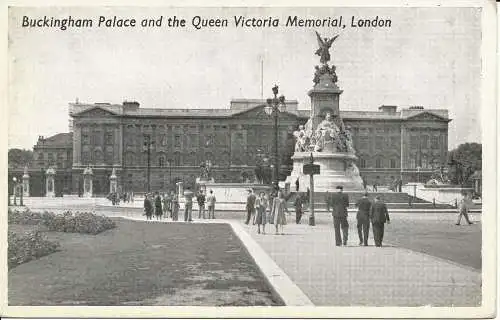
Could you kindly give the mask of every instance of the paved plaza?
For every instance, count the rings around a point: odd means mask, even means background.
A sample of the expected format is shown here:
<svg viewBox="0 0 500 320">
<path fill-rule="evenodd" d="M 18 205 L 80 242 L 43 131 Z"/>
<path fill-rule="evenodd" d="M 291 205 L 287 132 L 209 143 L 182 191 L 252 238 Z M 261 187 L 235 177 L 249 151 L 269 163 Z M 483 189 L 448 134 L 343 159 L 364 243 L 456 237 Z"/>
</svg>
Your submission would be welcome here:
<svg viewBox="0 0 500 320">
<path fill-rule="evenodd" d="M 334 247 L 334 236 L 331 218 L 326 212 L 318 212 L 316 216 L 316 226 L 307 226 L 307 214 L 302 219 L 302 224 L 295 224 L 293 215 L 289 215 L 284 235 L 274 235 L 273 225 L 267 225 L 267 234 L 257 234 L 256 226 L 243 225 L 244 214 L 239 211 L 232 212 L 228 210 L 216 214 L 217 220 L 197 220 L 197 211 L 193 210 L 194 223 L 205 223 L 222 222 L 230 224 L 270 283 L 288 305 L 347 306 L 479 306 L 481 301 L 481 213 L 475 213 L 471 215 L 475 224 L 471 226 L 455 226 L 456 213 L 448 210 L 420 212 L 391 212 L 391 224 L 387 226 L 383 248 L 374 247 L 371 230 L 369 247 L 359 247 L 354 213 L 349 213 L 349 241 L 346 247 Z M 60 199 L 44 203 L 32 200 L 30 207 L 34 210 L 42 210 L 44 206 L 51 211 L 61 212 L 68 209 L 84 211 L 92 210 L 99 214 L 137 220 L 145 220 L 141 208 L 111 207 L 106 199 Z"/>
</svg>

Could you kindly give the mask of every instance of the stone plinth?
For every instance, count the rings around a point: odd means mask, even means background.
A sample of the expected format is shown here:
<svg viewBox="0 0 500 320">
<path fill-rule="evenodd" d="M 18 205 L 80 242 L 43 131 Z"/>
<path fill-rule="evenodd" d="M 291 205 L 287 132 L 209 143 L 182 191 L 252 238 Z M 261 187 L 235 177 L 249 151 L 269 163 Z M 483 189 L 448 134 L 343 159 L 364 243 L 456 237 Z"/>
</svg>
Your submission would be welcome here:
<svg viewBox="0 0 500 320">
<path fill-rule="evenodd" d="M 117 177 L 115 168 L 114 167 L 111 175 L 110 178 L 110 193 L 116 193 L 118 191 L 117 188 Z"/>
<path fill-rule="evenodd" d="M 49 168 L 46 172 L 46 197 L 55 197 L 55 184 L 54 179 L 55 173 L 56 173 L 54 168 Z"/>
<path fill-rule="evenodd" d="M 364 191 L 363 183 L 358 171 L 349 166 L 350 163 L 354 163 L 357 158 L 354 154 L 338 152 L 334 153 L 318 152 L 313 152 L 314 163 L 320 165 L 320 174 L 314 176 L 314 192 L 335 192 L 336 186 L 343 186 L 345 191 Z M 310 181 L 310 175 L 303 175 L 303 165 L 310 163 L 310 152 L 296 152 L 292 157 L 293 161 L 293 169 L 291 173 L 287 178 L 286 182 L 294 186 L 294 192 L 296 179 L 299 178 L 299 192 L 306 192 L 309 187 Z"/>
<path fill-rule="evenodd" d="M 29 169 L 25 168 L 24 173 L 22 178 L 23 190 L 23 196 L 25 197 L 29 197 L 30 195 L 29 178 L 28 170 Z"/>
<path fill-rule="evenodd" d="M 212 190 L 217 200 L 217 203 L 246 203 L 247 198 L 249 189 L 253 189 L 255 194 L 262 192 L 266 192 L 267 194 L 271 191 L 271 187 L 267 185 L 248 183 L 206 183 L 205 186 L 208 195 L 211 189 Z"/>
<path fill-rule="evenodd" d="M 83 185 L 84 189 L 83 196 L 85 198 L 91 198 L 93 195 L 93 172 L 91 168 L 89 167 L 88 167 L 84 170 L 83 174 L 84 178 Z"/>
</svg>

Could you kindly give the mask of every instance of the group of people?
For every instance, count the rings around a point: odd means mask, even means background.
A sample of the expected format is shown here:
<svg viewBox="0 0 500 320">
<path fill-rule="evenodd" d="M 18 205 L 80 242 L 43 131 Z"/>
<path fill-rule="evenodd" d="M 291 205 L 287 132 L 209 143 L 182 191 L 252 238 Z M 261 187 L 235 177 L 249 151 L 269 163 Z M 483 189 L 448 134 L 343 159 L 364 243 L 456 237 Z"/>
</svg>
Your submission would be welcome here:
<svg viewBox="0 0 500 320">
<path fill-rule="evenodd" d="M 170 217 L 174 221 L 178 221 L 179 203 L 177 197 L 174 192 L 169 193 L 161 195 L 158 192 L 145 195 L 144 203 L 144 207 L 145 213 L 147 220 L 152 220 L 154 215 L 158 221 L 165 217 L 165 218 Z"/>
<path fill-rule="evenodd" d="M 284 193 L 280 190 L 275 190 L 269 196 L 264 192 L 260 192 L 257 196 L 252 189 L 249 188 L 246 205 L 246 219 L 245 224 L 252 222 L 253 225 L 257 225 L 257 232 L 261 234 L 261 225 L 263 234 L 266 234 L 265 227 L 267 223 L 275 225 L 275 234 L 284 234 L 284 227 L 287 223 L 285 213 L 289 213 L 287 209 Z"/>
<path fill-rule="evenodd" d="M 358 208 L 357 215 L 357 225 L 359 240 L 359 245 L 368 246 L 368 242 L 370 223 L 372 224 L 375 246 L 381 247 L 384 235 L 384 227 L 385 223 L 391 223 L 386 204 L 381 200 L 380 196 L 376 196 L 372 202 L 368 198 L 368 193 L 365 193 L 362 198 L 357 201 L 356 206 Z M 338 185 L 336 193 L 330 194 L 328 201 L 328 210 L 332 210 L 336 246 L 347 245 L 349 226 L 347 218 L 348 216 L 349 198 L 347 194 L 343 193 L 343 187 Z"/>
<path fill-rule="evenodd" d="M 144 209 L 147 220 L 152 220 L 154 215 L 157 220 L 161 220 L 164 215 L 166 218 L 170 217 L 174 221 L 178 221 L 180 205 L 177 195 L 173 192 L 161 195 L 157 192 L 153 194 L 146 194 L 144 201 Z M 209 191 L 209 195 L 205 196 L 204 192 L 201 190 L 196 194 L 196 199 L 198 204 L 199 212 L 198 218 L 206 219 L 205 212 L 205 206 L 207 205 L 209 219 L 215 219 L 215 207 L 216 199 L 212 189 Z M 183 195 L 184 195 L 185 202 L 184 213 L 184 222 L 193 222 L 192 213 L 194 193 L 187 187 Z"/>
<path fill-rule="evenodd" d="M 112 205 L 119 205 L 121 201 L 125 203 L 131 202 L 132 204 L 134 201 L 134 193 L 132 192 L 123 192 L 119 193 L 117 192 L 113 192 L 108 195 L 107 198 L 109 200 L 112 202 Z"/>
</svg>

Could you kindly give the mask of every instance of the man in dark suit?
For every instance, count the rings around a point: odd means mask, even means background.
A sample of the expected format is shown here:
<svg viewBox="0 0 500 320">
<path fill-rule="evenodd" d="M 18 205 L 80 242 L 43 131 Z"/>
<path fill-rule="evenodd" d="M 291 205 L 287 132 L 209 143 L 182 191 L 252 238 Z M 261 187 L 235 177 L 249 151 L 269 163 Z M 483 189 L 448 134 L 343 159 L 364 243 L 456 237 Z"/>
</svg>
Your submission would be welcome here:
<svg viewBox="0 0 500 320">
<path fill-rule="evenodd" d="M 368 194 L 366 192 L 362 198 L 357 201 L 356 206 L 358 210 L 356 218 L 357 218 L 357 225 L 359 240 L 359 245 L 368 246 L 368 240 L 370 224 L 370 216 L 371 201 L 367 198 Z"/>
<path fill-rule="evenodd" d="M 333 193 L 330 197 L 330 207 L 332 210 L 333 221 L 334 225 L 336 246 L 341 246 L 342 244 L 347 246 L 348 234 L 348 229 L 349 227 L 347 219 L 348 214 L 347 209 L 349 205 L 349 200 L 348 195 L 343 193 L 343 187 L 341 186 L 336 187 L 338 193 Z M 342 229 L 343 240 L 342 242 L 341 236 L 340 229 Z"/>
<path fill-rule="evenodd" d="M 381 200 L 380 201 L 380 196 L 375 196 L 375 200 L 371 206 L 370 213 L 370 218 L 372 222 L 375 246 L 380 247 L 382 246 L 382 244 L 384 233 L 384 226 L 385 222 L 390 223 L 390 220 L 386 204 Z"/>
</svg>

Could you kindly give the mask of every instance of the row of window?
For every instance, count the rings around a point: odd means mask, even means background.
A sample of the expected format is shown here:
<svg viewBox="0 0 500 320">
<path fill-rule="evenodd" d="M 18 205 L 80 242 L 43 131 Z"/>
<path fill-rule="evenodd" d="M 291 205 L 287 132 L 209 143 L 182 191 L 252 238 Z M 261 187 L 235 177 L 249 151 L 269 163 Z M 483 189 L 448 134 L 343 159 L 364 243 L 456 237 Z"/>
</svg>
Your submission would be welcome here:
<svg viewBox="0 0 500 320">
<path fill-rule="evenodd" d="M 380 168 L 388 168 L 386 167 L 393 168 L 398 168 L 399 166 L 399 160 L 394 158 L 389 159 L 379 158 L 375 158 L 374 164 L 373 162 L 366 159 L 367 158 L 360 157 L 359 160 L 359 167 L 362 168 L 367 168 L 371 167 Z"/>
<path fill-rule="evenodd" d="M 103 140 L 105 145 L 112 145 L 114 142 L 114 137 L 113 132 L 108 131 L 104 133 L 104 136 L 101 131 L 96 131 L 92 133 L 82 133 L 81 137 L 82 145 L 103 145 Z"/>
<path fill-rule="evenodd" d="M 412 135 L 411 137 L 410 135 L 410 146 L 412 149 L 416 149 L 420 148 L 425 149 L 431 148 L 432 149 L 439 149 L 440 145 L 440 141 L 439 143 L 440 137 L 438 136 L 429 136 L 425 135 L 419 136 Z"/>
</svg>

